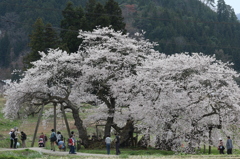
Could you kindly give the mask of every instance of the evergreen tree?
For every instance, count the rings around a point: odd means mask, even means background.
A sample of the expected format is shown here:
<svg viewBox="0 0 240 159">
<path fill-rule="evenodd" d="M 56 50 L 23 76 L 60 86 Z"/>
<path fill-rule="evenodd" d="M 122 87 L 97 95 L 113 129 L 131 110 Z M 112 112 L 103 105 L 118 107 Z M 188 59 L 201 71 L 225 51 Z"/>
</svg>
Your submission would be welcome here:
<svg viewBox="0 0 240 159">
<path fill-rule="evenodd" d="M 77 38 L 78 34 L 78 30 L 91 31 L 96 28 L 96 26 L 106 27 L 107 26 L 112 25 L 115 31 L 116 30 L 120 30 L 126 32 L 125 28 L 125 24 L 123 21 L 122 13 L 120 7 L 119 7 L 117 2 L 111 0 L 107 2 L 105 6 L 98 2 L 98 3 L 94 0 L 88 0 L 87 4 L 86 2 L 85 13 L 81 6 L 77 7 L 74 7 L 74 4 L 70 1 L 62 12 L 63 18 L 61 22 L 61 26 L 62 30 L 60 34 L 61 40 L 61 44 L 60 48 L 70 53 L 71 52 L 75 52 L 79 49 L 78 47 L 82 41 L 81 39 Z"/>
<path fill-rule="evenodd" d="M 108 15 L 108 16 L 110 20 L 110 25 L 112 25 L 113 29 L 116 31 L 120 31 L 120 30 L 124 32 L 122 33 L 126 33 L 125 25 L 126 25 L 123 21 L 124 19 L 122 15 L 122 13 L 121 9 L 118 4 L 118 3 L 113 0 L 108 0 L 105 5 L 104 7 L 107 15 Z"/>
<path fill-rule="evenodd" d="M 86 17 L 87 16 L 83 16 L 81 19 L 81 27 L 80 27 L 82 30 L 87 31 L 91 29 L 92 28 L 88 25 L 88 21 Z"/>
<path fill-rule="evenodd" d="M 44 24 L 41 18 L 38 18 L 34 24 L 32 33 L 30 36 L 30 41 L 29 45 L 31 49 L 30 53 L 25 56 L 23 60 L 24 60 L 25 68 L 29 68 L 32 67 L 31 61 L 32 62 L 40 59 L 41 55 L 40 57 L 39 51 L 41 51 L 48 52 L 46 51 L 50 48 L 57 48 L 59 42 L 57 34 L 52 27 L 53 26 L 49 23 L 45 25 Z"/>
<path fill-rule="evenodd" d="M 52 24 L 48 23 L 45 26 L 44 38 L 45 46 L 45 52 L 47 52 L 47 49 L 50 48 L 54 48 L 54 49 L 58 47 L 59 47 L 59 40 L 57 32 L 53 29 Z"/>
<path fill-rule="evenodd" d="M 94 13 L 95 7 L 97 3 L 96 0 L 88 0 L 86 4 L 85 11 L 86 13 L 85 14 L 87 21 L 88 19 L 88 24 L 90 27 L 89 29 L 91 30 L 95 27 L 94 24 L 95 26 L 94 21 L 94 15 L 95 17 Z"/>
<path fill-rule="evenodd" d="M 107 16 L 104 8 L 102 4 L 98 3 L 97 4 L 95 8 L 94 7 L 93 22 L 93 28 L 96 28 L 96 26 L 106 27 L 110 25 L 110 20 L 109 16 Z"/>
<path fill-rule="evenodd" d="M 60 34 L 61 40 L 62 38 L 61 48 L 69 52 L 76 52 L 82 40 L 77 38 L 79 29 L 82 29 L 81 26 L 86 26 L 84 23 L 86 22 L 84 16 L 84 12 L 82 8 L 83 7 L 76 7 L 75 9 L 72 2 L 68 2 L 66 8 L 62 11 L 63 19 L 61 22 L 61 26 L 62 30 Z"/>
<path fill-rule="evenodd" d="M 24 60 L 25 68 L 31 68 L 32 66 L 31 62 L 38 60 L 41 56 L 40 57 L 39 51 L 45 51 L 44 40 L 45 40 L 44 33 L 44 24 L 42 19 L 40 18 L 38 18 L 34 24 L 33 26 L 33 30 L 29 37 L 30 37 L 30 41 L 29 45 L 31 49 L 30 53 L 25 56 L 23 60 Z"/>
<path fill-rule="evenodd" d="M 224 0 L 218 0 L 217 6 L 217 10 L 218 20 L 219 22 L 226 21 L 228 20 L 229 14 L 228 16 L 227 6 Z"/>
</svg>

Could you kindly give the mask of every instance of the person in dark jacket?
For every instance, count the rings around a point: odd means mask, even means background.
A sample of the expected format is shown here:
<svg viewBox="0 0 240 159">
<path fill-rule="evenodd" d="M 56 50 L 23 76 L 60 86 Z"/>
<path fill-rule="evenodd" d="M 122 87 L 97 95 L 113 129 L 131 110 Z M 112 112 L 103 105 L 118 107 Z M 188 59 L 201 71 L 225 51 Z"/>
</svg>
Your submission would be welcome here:
<svg viewBox="0 0 240 159">
<path fill-rule="evenodd" d="M 232 154 L 232 150 L 233 146 L 232 141 L 229 135 L 227 138 L 226 146 L 227 150 L 227 154 Z"/>
<path fill-rule="evenodd" d="M 219 147 L 218 145 L 219 152 L 220 154 L 224 154 L 224 151 L 225 147 L 223 146 L 223 142 L 221 138 L 219 140 Z"/>
<path fill-rule="evenodd" d="M 121 153 L 119 149 L 120 143 L 120 138 L 118 134 L 116 132 L 115 136 L 116 150 L 116 155 L 119 155 Z"/>
<path fill-rule="evenodd" d="M 55 143 L 57 140 L 56 134 L 53 128 L 51 131 L 52 132 L 50 137 L 51 145 L 51 150 L 55 151 Z"/>
<path fill-rule="evenodd" d="M 21 138 L 22 144 L 22 148 L 26 148 L 26 143 L 25 142 L 27 138 L 27 136 L 22 130 L 21 132 Z"/>
<path fill-rule="evenodd" d="M 10 148 L 13 148 L 14 138 L 12 138 L 12 134 L 14 131 L 14 129 L 11 129 L 9 133 L 10 137 Z"/>
</svg>

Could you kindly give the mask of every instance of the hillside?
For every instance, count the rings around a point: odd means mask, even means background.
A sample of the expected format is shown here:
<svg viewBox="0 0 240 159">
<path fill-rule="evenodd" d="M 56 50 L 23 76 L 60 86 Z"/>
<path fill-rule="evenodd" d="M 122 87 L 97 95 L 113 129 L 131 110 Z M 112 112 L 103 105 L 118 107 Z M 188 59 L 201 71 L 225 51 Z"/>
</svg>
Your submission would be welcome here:
<svg viewBox="0 0 240 159">
<path fill-rule="evenodd" d="M 234 69 L 240 70 L 239 44 L 240 40 L 240 25 L 234 12 L 223 0 L 215 4 L 215 5 L 219 7 L 216 12 L 211 9 L 205 4 L 197 0 L 157 0 L 147 3 L 144 1 L 139 1 L 139 3 L 134 4 L 135 8 L 134 13 L 132 13 L 134 19 L 133 26 L 139 30 L 143 30 L 146 31 L 146 38 L 158 42 L 159 44 L 158 51 L 170 54 L 181 52 L 202 52 L 205 54 L 217 54 L 217 58 L 226 61 L 231 61 L 235 63 Z"/>
<path fill-rule="evenodd" d="M 240 58 L 238 45 L 240 41 L 240 25 L 234 13 L 223 0 L 217 1 L 215 5 L 220 7 L 216 12 L 210 9 L 210 1 L 205 1 L 207 5 L 198 0 L 148 0 L 116 0 L 122 9 L 126 24 L 126 29 L 131 33 L 142 30 L 146 31 L 146 38 L 159 43 L 158 50 L 165 53 L 170 54 L 181 52 L 202 52 L 206 54 L 216 54 L 218 59 L 225 61 L 231 61 L 235 63 L 234 69 L 240 70 Z M 22 61 L 22 57 L 29 52 L 29 34 L 31 33 L 33 24 L 37 18 L 41 17 L 45 24 L 50 23 L 55 27 L 57 27 L 56 31 L 59 32 L 60 22 L 62 18 L 61 12 L 66 6 L 66 0 L 52 1 L 44 1 L 25 0 L 21 1 L 17 0 L 1 0 L 0 5 L 0 69 L 1 78 L 9 78 L 11 70 L 16 69 L 23 68 Z M 85 7 L 87 0 L 77 1 L 79 0 L 71 0 L 75 5 Z M 104 4 L 106 0 L 99 1 Z"/>
</svg>

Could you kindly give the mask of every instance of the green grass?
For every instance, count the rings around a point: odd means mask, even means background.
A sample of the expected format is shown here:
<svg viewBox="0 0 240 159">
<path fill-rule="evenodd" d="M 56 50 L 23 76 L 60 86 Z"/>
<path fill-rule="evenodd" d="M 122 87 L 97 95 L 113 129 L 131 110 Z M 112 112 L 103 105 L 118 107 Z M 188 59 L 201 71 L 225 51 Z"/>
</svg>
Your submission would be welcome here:
<svg viewBox="0 0 240 159">
<path fill-rule="evenodd" d="M 1 118 L 0 123 L 0 128 L 1 126 L 0 130 L 2 131 L 6 131 L 11 129 L 9 128 L 13 128 L 20 124 L 22 122 L 19 120 L 14 120 L 14 121 L 7 119 L 5 119 L 3 114 L 1 112 L 0 115 L 0 120 Z"/>
<path fill-rule="evenodd" d="M 27 149 L 26 150 L 14 151 L 8 151 L 0 152 L 0 159 L 23 159 L 27 158 L 30 159 L 41 158 L 43 154 L 42 154 L 38 152 Z"/>
<path fill-rule="evenodd" d="M 147 149 L 128 148 L 121 148 L 120 150 L 122 155 L 135 155 L 139 156 L 144 155 L 156 155 L 160 156 L 167 155 L 172 155 L 175 153 L 171 151 L 163 151 L 149 148 Z M 85 153 L 96 154 L 106 154 L 106 149 L 87 149 L 82 148 L 79 152 Z M 111 148 L 110 154 L 114 155 L 115 153 L 115 149 L 113 148 Z"/>
<path fill-rule="evenodd" d="M 7 151 L 1 152 L 0 150 L 0 159 L 66 159 L 77 158 L 74 156 L 66 156 L 68 157 L 62 156 L 53 156 L 46 154 L 35 151 L 30 150 L 28 149 L 24 149 L 26 150 L 21 150 L 9 151 L 5 152 Z M 77 157 L 80 158 L 87 158 L 85 157 Z"/>
</svg>

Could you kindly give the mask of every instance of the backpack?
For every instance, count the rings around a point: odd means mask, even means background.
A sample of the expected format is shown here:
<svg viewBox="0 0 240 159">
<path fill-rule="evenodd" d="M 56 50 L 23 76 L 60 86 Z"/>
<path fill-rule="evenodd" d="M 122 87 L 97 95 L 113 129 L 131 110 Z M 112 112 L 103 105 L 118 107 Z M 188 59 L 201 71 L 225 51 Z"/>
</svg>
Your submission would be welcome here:
<svg viewBox="0 0 240 159">
<path fill-rule="evenodd" d="M 11 138 L 14 139 L 15 139 L 15 132 L 12 132 L 11 134 Z"/>
<path fill-rule="evenodd" d="M 54 132 L 51 137 L 51 142 L 58 140 L 57 139 L 56 134 Z"/>
<path fill-rule="evenodd" d="M 73 139 L 71 138 L 68 139 L 68 144 L 69 146 L 73 145 Z"/>
<path fill-rule="evenodd" d="M 24 132 L 22 135 L 22 140 L 26 140 L 27 138 L 27 136 Z"/>
</svg>

